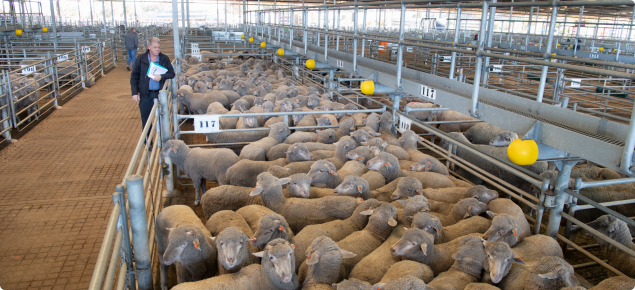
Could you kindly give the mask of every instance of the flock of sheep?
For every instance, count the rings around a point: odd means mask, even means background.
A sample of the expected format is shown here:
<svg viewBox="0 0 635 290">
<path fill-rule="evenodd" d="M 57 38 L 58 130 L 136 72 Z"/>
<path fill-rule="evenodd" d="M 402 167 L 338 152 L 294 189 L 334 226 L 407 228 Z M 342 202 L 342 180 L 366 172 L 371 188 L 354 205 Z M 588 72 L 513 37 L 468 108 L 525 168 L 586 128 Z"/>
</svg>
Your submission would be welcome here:
<svg viewBox="0 0 635 290">
<path fill-rule="evenodd" d="M 162 157 L 167 157 L 193 181 L 196 195 L 195 206 L 201 205 L 205 216 L 205 225 L 189 206 L 175 205 L 164 208 L 157 218 L 157 241 L 161 267 L 161 288 L 167 290 L 168 266 L 175 263 L 178 283 L 173 289 L 399 289 L 584 289 L 574 275 L 574 268 L 564 260 L 560 245 L 552 237 L 530 234 L 530 227 L 523 211 L 517 204 L 482 185 L 474 186 L 450 175 L 447 167 L 437 159 L 416 149 L 421 137 L 409 129 L 397 137 L 391 112 L 371 113 L 325 114 L 294 115 L 286 124 L 283 117 L 220 117 L 221 129 L 268 127 L 269 131 L 207 133 L 207 141 L 214 143 L 250 142 L 238 154 L 229 149 L 190 148 L 181 140 L 169 140 L 161 152 Z M 356 104 L 335 102 L 317 88 L 298 84 L 275 63 L 250 59 L 235 64 L 201 63 L 196 58 L 184 63 L 179 80 L 178 99 L 183 114 L 186 107 L 192 114 L 212 114 L 304 111 L 356 110 Z M 481 143 L 478 148 L 498 155 L 517 135 L 488 124 L 480 123 L 441 129 L 466 133 L 450 133 L 467 143 Z M 610 216 L 589 216 L 592 227 L 633 248 L 630 232 L 625 223 Z M 635 276 L 633 258 L 615 250 L 613 245 L 599 242 L 611 254 L 607 258 L 611 264 L 631 277 Z M 635 279 L 614 276 L 592 289 L 632 289 L 635 285 Z M 571 174 L 589 179 L 620 178 L 616 172 L 583 168 Z M 448 111 L 412 113 L 412 117 L 422 120 L 450 118 Z M 454 154 L 489 171 L 487 163 L 467 151 L 457 150 Z M 554 176 L 545 162 L 527 168 L 550 179 Z M 302 126 L 340 125 L 335 129 L 297 129 L 292 134 L 289 125 Z M 221 185 L 207 190 L 206 180 L 217 182 Z M 502 178 L 512 178 L 496 170 L 490 171 Z M 411 107 L 426 107 L 432 104 L 410 103 Z M 469 180 L 479 183 L 474 175 Z"/>
</svg>

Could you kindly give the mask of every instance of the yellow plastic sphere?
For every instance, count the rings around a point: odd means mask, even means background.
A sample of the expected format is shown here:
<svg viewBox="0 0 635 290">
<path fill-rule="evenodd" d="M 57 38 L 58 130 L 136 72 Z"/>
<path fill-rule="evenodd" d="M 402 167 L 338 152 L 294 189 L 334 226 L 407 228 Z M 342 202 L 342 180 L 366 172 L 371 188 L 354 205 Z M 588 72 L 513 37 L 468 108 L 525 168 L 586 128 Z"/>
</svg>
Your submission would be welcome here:
<svg viewBox="0 0 635 290">
<path fill-rule="evenodd" d="M 557 43 L 557 47 L 560 47 L 562 45 L 559 43 Z"/>
<path fill-rule="evenodd" d="M 601 47 L 600 46 L 599 51 L 604 51 L 604 49 L 605 48 Z"/>
<path fill-rule="evenodd" d="M 314 69 L 315 67 L 315 60 L 313 59 L 308 59 L 306 62 L 306 67 L 309 69 Z"/>
<path fill-rule="evenodd" d="M 279 48 L 277 51 L 278 55 L 283 56 L 284 56 L 285 53 L 283 48 Z"/>
<path fill-rule="evenodd" d="M 369 80 L 362 82 L 360 88 L 362 93 L 368 95 L 372 95 L 374 92 L 374 87 L 375 89 L 374 82 L 375 81 Z"/>
<path fill-rule="evenodd" d="M 260 45 L 261 48 L 266 48 L 266 43 L 265 42 L 261 42 Z"/>
<path fill-rule="evenodd" d="M 48 32 L 48 31 L 47 27 L 43 27 L 42 30 L 42 32 Z"/>
<path fill-rule="evenodd" d="M 614 52 L 617 50 L 615 48 L 611 50 Z"/>
<path fill-rule="evenodd" d="M 242 36 L 241 34 L 241 39 L 244 39 L 245 37 L 244 33 Z"/>
<path fill-rule="evenodd" d="M 535 163 L 538 158 L 539 152 L 538 146 L 534 140 L 523 140 L 517 139 L 512 141 L 508 147 L 507 152 L 508 158 L 514 163 L 518 165 L 530 165 Z"/>
<path fill-rule="evenodd" d="M 573 47 L 571 46 L 573 45 L 569 44 L 569 48 Z"/>
<path fill-rule="evenodd" d="M 249 42 L 252 43 L 253 43 L 254 39 L 253 41 L 253 38 L 249 38 Z"/>
<path fill-rule="evenodd" d="M 18 30 L 15 31 L 15 34 L 18 36 L 22 35 L 23 31 L 18 29 Z"/>
</svg>

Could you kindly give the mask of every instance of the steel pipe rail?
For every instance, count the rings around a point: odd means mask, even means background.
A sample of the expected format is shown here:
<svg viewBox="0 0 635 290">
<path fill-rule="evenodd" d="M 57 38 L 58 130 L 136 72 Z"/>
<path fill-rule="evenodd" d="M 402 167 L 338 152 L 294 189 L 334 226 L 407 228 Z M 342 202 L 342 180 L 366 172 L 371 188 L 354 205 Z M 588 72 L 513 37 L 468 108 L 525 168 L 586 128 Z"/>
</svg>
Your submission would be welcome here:
<svg viewBox="0 0 635 290">
<path fill-rule="evenodd" d="M 633 257 L 635 257 L 635 251 L 627 247 L 596 230 L 587 225 L 564 212 L 560 212 L 561 216 L 577 225 L 581 228 L 591 233 L 596 236 L 600 237 L 603 240 L 615 247 L 628 254 Z"/>
</svg>

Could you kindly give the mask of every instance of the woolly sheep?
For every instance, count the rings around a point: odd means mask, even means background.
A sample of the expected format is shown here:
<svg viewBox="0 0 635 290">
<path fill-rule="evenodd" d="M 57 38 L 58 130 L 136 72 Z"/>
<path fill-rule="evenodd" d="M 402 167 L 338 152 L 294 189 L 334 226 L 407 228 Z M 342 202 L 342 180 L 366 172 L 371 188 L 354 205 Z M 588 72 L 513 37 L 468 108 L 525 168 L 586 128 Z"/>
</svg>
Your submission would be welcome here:
<svg viewBox="0 0 635 290">
<path fill-rule="evenodd" d="M 396 226 L 395 226 L 390 234 L 381 245 L 361 260 L 354 266 L 349 275 L 349 278 L 354 278 L 369 282 L 369 283 L 374 284 L 378 283 L 387 272 L 392 265 L 399 260 L 393 258 L 389 250 L 391 246 L 401 238 L 405 229 L 401 220 Z"/>
<path fill-rule="evenodd" d="M 251 236 L 253 232 L 243 217 L 239 214 L 233 211 L 229 210 L 223 210 L 217 212 L 210 216 L 206 223 L 206 227 L 210 232 L 212 236 L 217 236 L 220 232 L 229 227 L 233 227 L 238 229 L 246 234 L 246 235 Z"/>
<path fill-rule="evenodd" d="M 348 136 L 352 133 L 351 132 L 355 130 L 355 123 L 353 119 L 344 119 L 346 120 L 342 120 L 339 124 L 339 126 L 336 131 L 336 139 L 339 140 L 344 136 Z"/>
<path fill-rule="evenodd" d="M 452 110 L 445 110 L 437 114 L 438 121 L 477 121 L 479 120 Z M 471 122 L 466 123 L 448 123 L 439 125 L 439 130 L 446 132 L 465 132 L 477 123 Z"/>
<path fill-rule="evenodd" d="M 619 276 L 615 277 L 612 277 L 604 280 L 594 287 L 588 290 L 600 290 L 604 289 L 621 290 L 632 290 L 635 286 L 635 279 L 624 276 Z"/>
<path fill-rule="evenodd" d="M 355 160 L 362 164 L 366 164 L 369 160 L 375 157 L 375 153 L 366 147 L 364 146 L 358 146 L 353 150 L 346 152 L 346 158 L 350 160 Z"/>
<path fill-rule="evenodd" d="M 379 132 L 379 127 L 380 117 L 378 114 L 374 113 L 370 113 L 364 122 L 365 126 L 366 126 L 370 127 L 373 131 L 374 132 Z"/>
<path fill-rule="evenodd" d="M 249 110 L 250 107 L 249 102 L 243 99 L 240 99 L 233 103 L 232 104 L 232 110 L 238 110 L 244 113 L 245 111 Z"/>
<path fill-rule="evenodd" d="M 298 131 L 289 135 L 282 143 L 289 144 L 308 142 L 317 142 L 319 137 L 320 136 L 316 133 L 310 132 L 304 132 Z"/>
<path fill-rule="evenodd" d="M 331 162 L 324 160 L 318 160 L 311 165 L 310 170 L 308 174 L 312 180 L 312 185 L 316 187 L 325 188 L 335 188 L 339 185 L 339 181 L 335 166 Z"/>
<path fill-rule="evenodd" d="M 448 226 L 452 225 L 465 218 L 468 218 L 472 216 L 477 216 L 484 212 L 488 209 L 488 205 L 477 200 L 473 198 L 467 198 L 459 201 L 452 209 L 448 215 L 444 215 L 431 212 L 431 213 L 439 218 L 443 226 Z"/>
<path fill-rule="evenodd" d="M 336 187 L 333 192 L 335 195 L 346 196 L 351 196 L 357 198 L 361 198 L 365 200 L 370 198 L 370 190 L 368 184 L 368 182 L 358 176 L 353 175 L 349 175 L 344 178 L 341 184 Z"/>
<path fill-rule="evenodd" d="M 308 174 L 302 173 L 298 173 L 293 175 L 289 176 L 290 180 L 287 186 L 284 190 L 285 197 L 293 197 L 306 198 L 310 197 L 311 193 L 311 187 L 310 189 L 311 179 Z"/>
<path fill-rule="evenodd" d="M 392 204 L 381 202 L 382 204 L 377 207 L 363 212 L 370 215 L 367 225 L 364 229 L 351 234 L 337 243 L 340 248 L 356 254 L 355 257 L 342 261 L 341 275 L 340 278 L 347 278 L 351 270 L 360 260 L 380 246 L 390 234 L 393 227 L 397 225 L 397 210 Z M 304 262 L 299 271 L 305 266 Z"/>
<path fill-rule="evenodd" d="M 251 228 L 252 232 L 256 232 L 258 229 L 259 222 L 263 215 L 271 214 L 275 214 L 275 212 L 268 208 L 261 205 L 254 204 L 250 205 L 246 205 L 235 211 L 242 216 L 249 226 Z"/>
<path fill-rule="evenodd" d="M 247 159 L 242 159 L 235 164 L 230 167 L 226 170 L 226 179 L 230 185 L 247 187 L 251 187 L 255 186 L 255 179 L 260 173 L 265 172 L 273 165 L 284 166 L 288 163 L 286 159 L 279 159 L 272 161 L 255 161 Z"/>
<path fill-rule="evenodd" d="M 517 134 L 512 132 L 503 132 L 501 133 L 490 141 L 488 145 L 498 147 L 504 147 L 509 146 L 511 142 L 519 138 Z"/>
<path fill-rule="evenodd" d="M 243 268 L 256 262 L 248 246 L 250 239 L 247 234 L 235 227 L 227 227 L 218 234 L 218 236 L 211 238 L 215 243 L 218 250 L 218 267 L 220 275 L 238 272 Z"/>
<path fill-rule="evenodd" d="M 289 179 L 278 179 L 269 173 L 265 172 L 259 175 L 257 179 L 257 184 L 250 196 L 261 195 L 263 204 L 286 218 L 291 228 L 294 232 L 298 232 L 304 227 L 308 225 L 346 218 L 350 216 L 358 205 L 357 199 L 351 197 L 341 196 L 333 196 L 316 199 L 285 198 L 283 194 L 281 185 L 289 182 Z"/>
<path fill-rule="evenodd" d="M 404 260 L 395 263 L 391 265 L 378 283 L 387 283 L 388 281 L 395 280 L 408 276 L 412 276 L 420 279 L 426 283 L 428 283 L 433 280 L 434 274 L 429 266 L 414 261 L 408 260 Z"/>
<path fill-rule="evenodd" d="M 483 239 L 491 242 L 498 241 L 502 241 L 508 243 L 512 248 L 530 235 L 530 230 L 529 225 L 521 208 L 511 200 L 503 198 L 499 198 L 489 202 L 487 214 L 493 218 L 492 225 L 488 231 L 483 235 Z"/>
<path fill-rule="evenodd" d="M 262 258 L 261 265 L 251 265 L 244 268 L 237 273 L 223 275 L 192 283 L 186 283 L 175 286 L 172 290 L 186 290 L 197 289 L 220 290 L 252 289 L 275 290 L 295 290 L 300 288 L 297 276 L 293 270 L 295 266 L 294 253 L 294 249 L 289 242 L 281 239 L 277 239 L 270 242 L 262 252 L 256 253 L 253 255 Z"/>
<path fill-rule="evenodd" d="M 361 178 L 367 181 L 371 190 L 372 191 L 382 187 L 386 185 L 386 178 L 378 171 L 372 170 L 370 170 L 361 176 Z"/>
<path fill-rule="evenodd" d="M 400 176 L 401 171 L 399 167 L 397 158 L 390 154 L 385 152 L 381 152 L 374 158 L 368 161 L 367 166 L 369 170 L 375 170 L 379 172 L 386 178 L 386 182 L 390 183 L 391 182 Z"/>
<path fill-rule="evenodd" d="M 501 290 L 501 289 L 497 287 L 490 284 L 484 283 L 470 283 L 463 289 L 466 290 Z"/>
<path fill-rule="evenodd" d="M 448 270 L 454 262 L 451 256 L 455 253 L 460 245 L 460 242 L 463 237 L 455 239 L 447 243 L 435 245 L 433 236 L 427 232 L 417 228 L 407 228 L 402 237 L 390 248 L 390 252 L 393 257 L 402 256 L 404 259 L 416 261 L 428 265 L 433 271 L 435 276 Z"/>
<path fill-rule="evenodd" d="M 377 284 L 373 286 L 373 290 L 398 290 L 407 289 L 428 290 L 434 290 L 434 288 L 427 286 L 424 281 L 416 277 L 410 276 L 406 276 L 395 280 L 391 280 L 384 284 Z"/>
<path fill-rule="evenodd" d="M 393 117 L 391 113 L 385 110 L 380 117 L 379 128 L 377 132 L 381 134 L 379 137 L 385 140 L 388 144 L 397 146 L 401 146 L 401 142 L 395 136 L 397 132 L 392 117 Z"/>
<path fill-rule="evenodd" d="M 602 234 L 610 238 L 631 249 L 635 249 L 635 245 L 632 241 L 632 237 L 630 233 L 628 225 L 623 221 L 611 215 L 603 215 L 588 225 Z M 626 275 L 631 277 L 635 276 L 635 258 L 600 238 L 595 235 L 592 236 L 598 243 L 603 252 L 608 257 L 609 264 Z"/>
<path fill-rule="evenodd" d="M 531 290 L 545 289 L 546 290 L 559 290 L 565 287 L 576 287 L 581 285 L 574 275 L 574 268 L 562 258 L 553 256 L 544 256 L 531 268 L 531 272 L 526 276 L 525 287 L 524 289 Z"/>
<path fill-rule="evenodd" d="M 260 197 L 256 196 L 249 196 L 254 189 L 247 187 L 243 187 L 228 185 L 223 185 L 211 189 L 202 196 L 202 207 L 206 219 L 208 219 L 214 214 L 222 210 L 233 210 L 235 211 L 246 205 L 250 205 L 254 204 L 258 205 L 262 205 L 262 201 Z M 264 191 L 276 190 L 276 187 L 266 187 L 261 189 Z"/>
<path fill-rule="evenodd" d="M 479 216 L 475 216 L 465 219 L 459 221 L 455 224 L 449 226 L 443 227 L 438 217 L 426 212 L 421 212 L 414 215 L 411 219 L 412 227 L 421 229 L 433 235 L 435 244 L 440 244 L 448 242 L 470 233 L 485 233 L 490 227 L 492 222 L 488 219 Z"/>
<path fill-rule="evenodd" d="M 226 143 L 249 142 L 253 142 L 267 137 L 269 133 L 266 131 L 251 131 L 245 132 L 242 131 L 238 132 L 229 132 L 209 133 L 205 133 L 208 142 L 213 143 Z M 239 111 L 231 111 L 228 113 L 239 113 Z M 236 117 L 236 122 L 238 119 Z"/>
<path fill-rule="evenodd" d="M 241 151 L 240 158 L 247 159 L 257 161 L 266 161 L 266 154 L 268 150 L 279 143 L 282 143 L 287 137 L 290 133 L 289 129 L 285 123 L 276 123 L 270 126 L 269 136 L 260 140 L 247 145 L 243 147 Z"/>
<path fill-rule="evenodd" d="M 369 199 L 358 205 L 352 215 L 346 219 L 332 221 L 321 224 L 315 224 L 306 226 L 303 230 L 297 233 L 290 241 L 296 246 L 296 250 L 300 253 L 305 252 L 311 244 L 313 240 L 321 236 L 325 236 L 337 242 L 345 238 L 354 232 L 362 230 L 367 224 L 369 216 L 365 211 L 378 207 L 381 203 L 373 199 Z M 305 258 L 299 255 L 296 258 L 296 266 L 298 269 Z"/>
<path fill-rule="evenodd" d="M 500 127 L 484 122 L 480 122 L 482 123 L 477 123 L 467 130 L 466 130 L 464 134 L 467 139 L 473 144 L 480 144 L 493 145 L 489 143 L 498 137 L 501 133 L 507 132 L 512 133 Z M 506 145 L 499 145 L 502 146 L 508 146 L 511 141 L 514 140 L 509 140 Z M 516 140 L 518 137 L 516 134 Z"/>
<path fill-rule="evenodd" d="M 427 188 L 422 190 L 422 194 L 430 200 L 434 200 L 442 202 L 451 203 L 455 203 L 462 199 L 472 197 L 484 203 L 489 204 L 490 201 L 498 198 L 498 194 L 495 190 L 491 190 L 482 185 L 478 185 L 469 188 L 463 187 L 454 187 L 434 189 L 432 188 Z"/>
<path fill-rule="evenodd" d="M 525 239 L 512 249 L 507 243 L 499 241 L 493 242 L 484 242 L 486 252 L 488 256 L 487 262 L 484 265 L 485 270 L 489 272 L 488 278 L 501 289 L 506 289 L 512 284 L 516 284 L 514 277 L 506 277 L 510 270 L 512 263 L 523 264 L 527 263 L 532 264 L 538 261 L 545 256 L 555 256 L 563 258 L 562 250 L 557 241 L 548 236 L 540 235 L 533 235 Z"/>
<path fill-rule="evenodd" d="M 326 284 L 329 288 L 334 283 L 340 280 L 339 277 L 342 260 L 357 256 L 353 253 L 340 248 L 333 240 L 325 236 L 320 236 L 313 241 L 306 252 L 307 256 L 306 263 L 308 266 L 306 272 L 299 275 L 300 280 L 303 280 L 303 289 L 311 289 L 312 285 Z"/>
<path fill-rule="evenodd" d="M 241 98 L 241 95 L 240 95 L 236 92 L 232 90 L 231 91 L 231 86 L 230 89 L 224 90 L 223 91 L 222 87 L 220 92 L 224 95 L 225 95 L 229 102 L 230 103 L 234 103 Z"/>
<path fill-rule="evenodd" d="M 358 144 L 359 145 L 363 145 L 362 142 L 366 142 L 373 138 L 375 138 L 374 137 L 370 135 L 367 131 L 360 129 L 350 133 L 351 138 L 353 138 Z"/>
<path fill-rule="evenodd" d="M 293 238 L 293 233 L 284 217 L 276 213 L 264 213 L 263 211 L 262 216 L 258 222 L 258 227 L 251 239 L 252 246 L 256 247 L 260 247 L 264 248 L 265 245 L 271 241 L 277 239 L 283 239 L 288 241 Z"/>
<path fill-rule="evenodd" d="M 413 196 L 421 194 L 422 186 L 421 182 L 417 179 L 412 177 L 401 177 L 396 179 L 388 184 L 375 190 L 371 191 L 371 197 L 383 201 L 390 201 L 399 199 L 405 197 Z"/>
<path fill-rule="evenodd" d="M 357 279 L 352 278 L 350 279 L 344 280 L 336 284 L 332 284 L 332 287 L 336 289 L 337 290 L 372 290 L 372 285 L 366 281 L 362 281 Z"/>
<path fill-rule="evenodd" d="M 180 205 L 174 205 L 165 208 L 160 212 L 156 219 L 156 231 L 157 249 L 160 263 L 160 281 L 161 289 L 167 290 L 167 278 L 169 265 L 177 262 L 177 283 L 192 282 L 211 277 L 217 272 L 216 258 L 217 254 L 216 249 L 211 240 L 211 235 L 193 211 L 188 206 Z"/>
<path fill-rule="evenodd" d="M 201 192 L 206 192 L 206 180 L 217 182 L 221 185 L 228 184 L 225 172 L 232 166 L 237 163 L 240 159 L 232 150 L 220 148 L 210 149 L 195 148 L 191 149 L 181 140 L 167 140 L 165 147 L 160 153 L 163 158 L 169 157 L 171 161 L 184 171 L 187 176 L 192 179 L 195 190 L 195 205 L 199 205 L 201 198 Z"/>
<path fill-rule="evenodd" d="M 474 236 L 467 236 L 462 238 L 461 238 L 458 250 L 451 256 L 455 261 L 451 268 L 447 271 L 440 274 L 430 282 L 428 284 L 429 287 L 433 287 L 435 289 L 464 289 L 468 284 L 480 281 L 486 256 L 482 239 Z"/>
<path fill-rule="evenodd" d="M 420 159 L 416 162 L 411 165 L 410 168 L 411 171 L 420 171 L 418 172 L 425 171 L 436 172 L 445 175 L 450 175 L 446 166 L 445 166 L 435 158 L 431 156 L 427 156 Z"/>
<path fill-rule="evenodd" d="M 315 131 L 318 133 L 318 143 L 331 144 L 335 143 L 336 141 L 336 131 L 330 128 L 329 129 L 319 130 Z"/>
<path fill-rule="evenodd" d="M 431 111 L 412 111 L 408 112 L 408 116 L 422 122 L 427 122 L 436 120 L 436 113 L 439 111 L 435 111 L 429 110 Z M 411 108 L 432 108 L 436 107 L 436 105 L 432 103 L 411 102 L 406 105 Z"/>
<path fill-rule="evenodd" d="M 343 182 L 346 177 L 351 176 L 361 176 L 366 173 L 368 169 L 362 162 L 355 160 L 351 160 L 347 162 L 337 171 L 338 177 L 340 182 Z"/>
<path fill-rule="evenodd" d="M 288 162 L 296 162 L 309 161 L 314 160 L 314 157 L 308 149 L 307 145 L 303 143 L 296 143 L 292 145 L 291 145 L 286 153 L 286 157 Z"/>
</svg>

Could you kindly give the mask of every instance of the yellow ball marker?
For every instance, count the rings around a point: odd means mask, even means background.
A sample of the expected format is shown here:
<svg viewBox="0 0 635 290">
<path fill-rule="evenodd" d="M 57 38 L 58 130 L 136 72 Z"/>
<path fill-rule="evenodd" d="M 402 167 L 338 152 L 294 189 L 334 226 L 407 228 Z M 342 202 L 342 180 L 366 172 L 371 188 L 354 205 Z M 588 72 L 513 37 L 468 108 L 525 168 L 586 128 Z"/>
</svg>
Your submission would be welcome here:
<svg viewBox="0 0 635 290">
<path fill-rule="evenodd" d="M 265 42 L 261 42 L 260 45 L 261 48 L 266 48 L 266 43 Z"/>
<path fill-rule="evenodd" d="M 42 30 L 42 32 L 48 32 L 48 28 L 47 27 L 43 27 Z"/>
<path fill-rule="evenodd" d="M 599 51 L 604 51 L 604 49 L 605 48 L 601 47 L 600 46 Z"/>
<path fill-rule="evenodd" d="M 241 39 L 244 39 L 245 37 L 244 33 L 242 36 L 241 34 Z"/>
<path fill-rule="evenodd" d="M 374 86 L 374 81 L 370 80 L 367 80 L 362 82 L 360 88 L 362 93 L 366 95 L 372 95 L 374 92 L 375 84 Z"/>
<path fill-rule="evenodd" d="M 314 69 L 315 67 L 315 60 L 313 59 L 308 59 L 306 62 L 306 67 L 309 69 Z"/>
<path fill-rule="evenodd" d="M 518 165 L 530 165 L 535 163 L 538 158 L 539 152 L 538 146 L 534 140 L 523 140 L 517 139 L 512 141 L 508 147 L 507 152 L 509 159 L 514 163 Z"/>
<path fill-rule="evenodd" d="M 281 56 L 284 56 L 285 52 L 283 48 L 279 48 L 277 51 L 277 54 Z"/>
<path fill-rule="evenodd" d="M 253 41 L 253 38 L 249 38 L 249 42 L 252 43 L 253 43 L 254 39 Z"/>
<path fill-rule="evenodd" d="M 15 30 L 15 34 L 18 36 L 19 36 L 23 34 L 23 31 L 18 29 L 19 30 Z"/>
</svg>

